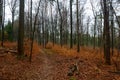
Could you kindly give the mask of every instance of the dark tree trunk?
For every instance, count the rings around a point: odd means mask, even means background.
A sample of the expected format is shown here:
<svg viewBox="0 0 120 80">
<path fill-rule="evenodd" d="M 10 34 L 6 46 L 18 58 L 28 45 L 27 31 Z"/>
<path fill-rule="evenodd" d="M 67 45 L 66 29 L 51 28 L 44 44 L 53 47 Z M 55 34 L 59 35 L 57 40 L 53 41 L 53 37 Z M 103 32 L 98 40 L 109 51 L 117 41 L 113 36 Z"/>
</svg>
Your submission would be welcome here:
<svg viewBox="0 0 120 80">
<path fill-rule="evenodd" d="M 76 14 L 77 22 L 77 52 L 81 51 L 80 50 L 80 46 L 79 39 L 80 41 L 79 36 L 80 36 L 79 31 L 79 24 L 78 11 L 78 0 L 76 0 L 76 4 L 77 16 Z"/>
<path fill-rule="evenodd" d="M 4 4 L 5 6 L 5 1 L 1 0 L 0 3 L 0 27 L 2 27 L 2 32 L 1 39 L 2 37 L 1 41 L 1 45 L 3 48 L 4 44 L 4 26 L 5 14 L 5 8 Z M 4 7 L 3 8 L 3 6 L 4 6 Z"/>
<path fill-rule="evenodd" d="M 114 21 L 113 23 L 114 17 L 112 7 L 112 5 L 110 5 L 110 10 L 111 22 L 111 26 L 110 24 L 111 28 L 111 49 L 112 47 L 111 51 L 112 50 L 111 52 L 112 56 L 114 52 L 113 48 L 114 50 L 114 38 L 113 40 L 114 36 L 114 32 L 113 31 L 114 27 L 113 29 L 114 25 Z M 112 0 L 111 0 L 110 4 L 112 4 Z"/>
<path fill-rule="evenodd" d="M 72 39 L 73 41 L 72 36 L 73 35 L 72 28 L 72 1 L 74 0 L 70 0 L 70 27 L 71 31 L 70 38 L 70 48 L 74 47 L 73 46 L 73 42 Z"/>
<path fill-rule="evenodd" d="M 3 9 L 4 7 L 3 11 L 3 15 L 2 26 L 2 40 L 1 45 L 3 48 L 4 44 L 4 27 L 5 15 L 5 0 L 3 2 L 3 7 L 4 5 Z"/>
<path fill-rule="evenodd" d="M 104 55 L 106 64 L 111 64 L 110 55 L 110 37 L 109 24 L 109 10 L 107 9 L 109 9 L 107 4 L 107 0 L 102 1 L 104 2 Z"/>
<path fill-rule="evenodd" d="M 14 15 L 15 11 L 13 9 L 12 14 L 12 32 L 11 30 L 12 34 L 13 37 L 12 40 L 13 42 L 14 34 L 14 29 L 13 31 L 14 27 Z"/>
<path fill-rule="evenodd" d="M 37 10 L 37 12 L 35 16 L 34 26 L 33 29 L 31 37 L 31 45 L 30 56 L 29 60 L 31 63 L 32 57 L 33 46 L 34 38 L 35 31 L 37 20 L 37 19 L 39 12 L 39 8 L 41 0 L 39 2 L 39 4 Z"/>
<path fill-rule="evenodd" d="M 24 53 L 24 46 L 23 48 L 24 44 L 23 41 L 24 43 L 24 0 L 20 0 L 20 6 L 19 11 L 20 9 L 19 16 L 19 23 L 18 36 L 18 53 L 19 55 L 23 55 Z"/>
<path fill-rule="evenodd" d="M 3 0 L 0 0 L 0 29 L 2 26 L 3 14 Z M 3 46 L 3 43 L 1 41 L 1 46 Z"/>
</svg>

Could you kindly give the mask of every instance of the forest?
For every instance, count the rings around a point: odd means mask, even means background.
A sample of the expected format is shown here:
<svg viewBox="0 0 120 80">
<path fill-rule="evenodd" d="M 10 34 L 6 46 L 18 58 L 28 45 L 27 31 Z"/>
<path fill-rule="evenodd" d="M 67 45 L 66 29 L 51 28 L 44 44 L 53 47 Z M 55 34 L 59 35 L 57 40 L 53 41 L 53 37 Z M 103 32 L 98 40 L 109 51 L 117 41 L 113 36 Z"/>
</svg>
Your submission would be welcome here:
<svg viewBox="0 0 120 80">
<path fill-rule="evenodd" d="M 120 80 L 120 0 L 0 0 L 0 80 Z"/>
</svg>

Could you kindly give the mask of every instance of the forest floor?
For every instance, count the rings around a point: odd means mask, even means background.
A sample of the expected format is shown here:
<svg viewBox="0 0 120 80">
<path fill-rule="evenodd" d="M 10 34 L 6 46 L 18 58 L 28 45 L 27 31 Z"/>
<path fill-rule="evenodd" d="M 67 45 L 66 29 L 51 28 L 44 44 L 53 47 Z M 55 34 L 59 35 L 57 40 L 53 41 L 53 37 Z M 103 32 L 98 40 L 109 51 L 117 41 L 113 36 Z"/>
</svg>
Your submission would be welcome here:
<svg viewBox="0 0 120 80">
<path fill-rule="evenodd" d="M 105 65 L 105 63 L 101 60 L 95 56 L 94 57 L 95 58 L 89 58 L 90 56 L 82 56 L 82 52 L 81 55 L 81 56 L 76 55 L 74 56 L 61 54 L 62 51 L 60 50 L 58 51 L 56 48 L 48 49 L 44 49 L 40 48 L 37 52 L 38 53 L 33 54 L 32 63 L 29 62 L 29 57 L 27 56 L 23 57 L 23 59 L 19 59 L 16 54 L 16 53 L 9 52 L 5 53 L 7 52 L 2 53 L 3 50 L 4 52 L 4 48 L 0 48 L 0 80 L 120 80 L 120 74 L 118 73 L 113 73 L 110 71 L 114 71 L 115 66 L 113 65 Z M 77 66 L 77 70 L 75 70 L 70 76 L 69 74 L 71 71 L 71 69 L 74 69 L 74 66 Z M 84 52 L 84 55 L 87 54 L 88 51 L 86 49 L 86 53 Z M 67 51 L 66 53 L 64 49 L 63 51 L 67 54 Z M 82 50 L 85 51 L 84 49 Z M 59 51 L 60 53 L 58 53 Z M 90 51 L 89 52 L 90 54 Z M 91 56 L 92 57 L 94 56 Z"/>
</svg>

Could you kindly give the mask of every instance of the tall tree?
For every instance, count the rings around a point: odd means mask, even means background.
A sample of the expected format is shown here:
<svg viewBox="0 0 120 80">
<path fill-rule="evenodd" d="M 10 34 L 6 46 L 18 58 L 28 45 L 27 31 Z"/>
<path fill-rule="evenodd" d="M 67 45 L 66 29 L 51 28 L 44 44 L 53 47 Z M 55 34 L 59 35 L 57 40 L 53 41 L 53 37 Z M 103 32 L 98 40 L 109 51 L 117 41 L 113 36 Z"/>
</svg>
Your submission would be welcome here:
<svg viewBox="0 0 120 80">
<path fill-rule="evenodd" d="M 79 35 L 80 37 L 79 30 L 79 20 L 78 13 L 79 15 L 78 10 L 78 0 L 76 0 L 76 14 L 77 24 L 76 22 L 77 26 L 77 52 L 81 51 L 80 50 L 80 44 L 79 41 L 80 43 L 79 39 L 80 41 L 79 37 L 80 39 Z"/>
<path fill-rule="evenodd" d="M 3 46 L 4 40 L 4 28 L 5 16 L 5 0 L 3 0 L 3 5 L 2 3 L 3 7 L 3 11 L 2 15 L 3 13 L 2 17 L 3 15 L 2 20 L 2 40 L 1 45 L 3 48 L 4 44 Z"/>
<path fill-rule="evenodd" d="M 3 0 L 0 0 L 0 29 L 2 27 L 3 15 Z M 3 46 L 2 42 L 1 45 L 2 46 Z M 3 31 L 3 30 L 2 29 L 2 31 Z"/>
<path fill-rule="evenodd" d="M 38 5 L 37 12 L 35 16 L 34 26 L 33 29 L 31 37 L 32 39 L 31 44 L 31 48 L 29 61 L 31 62 L 32 58 L 32 54 L 33 46 L 34 38 L 35 30 L 37 21 L 38 17 L 37 19 L 39 13 L 39 9 L 41 0 L 40 0 Z"/>
<path fill-rule="evenodd" d="M 63 43 L 62 42 L 63 38 L 62 40 L 62 15 L 59 3 L 59 1 L 57 0 L 57 4 L 60 17 L 60 23 L 61 21 L 60 26 L 60 44 L 62 48 Z"/>
<path fill-rule="evenodd" d="M 53 10 L 53 6 L 52 8 L 53 3 L 52 1 L 50 5 L 51 9 L 51 22 L 52 34 L 52 42 L 54 47 L 54 31 L 53 18 L 53 12 L 52 14 Z"/>
<path fill-rule="evenodd" d="M 32 0 L 30 0 L 30 37 L 32 40 L 31 34 L 32 36 Z"/>
<path fill-rule="evenodd" d="M 4 5 L 3 10 L 3 16 L 2 19 L 3 17 L 2 22 L 2 39 L 1 46 L 4 46 L 4 27 L 5 15 L 5 0 L 3 2 L 3 7 Z"/>
<path fill-rule="evenodd" d="M 73 34 L 72 30 L 73 32 L 72 27 L 72 4 L 73 0 L 70 0 L 70 27 L 71 31 L 70 38 L 70 48 L 74 47 L 73 46 L 72 35 Z"/>
<path fill-rule="evenodd" d="M 23 49 L 24 43 L 24 0 L 20 0 L 19 14 L 19 23 L 18 36 L 18 53 L 19 55 L 23 55 L 24 53 L 24 47 Z"/>
<path fill-rule="evenodd" d="M 114 25 L 114 17 L 113 13 L 112 4 L 113 0 L 110 0 L 110 21 L 111 33 L 111 46 L 112 50 L 111 48 L 112 52 L 111 54 L 113 55 L 114 51 L 113 49 L 114 47 L 114 27 L 113 29 Z"/>
<path fill-rule="evenodd" d="M 107 0 L 103 0 L 104 10 L 104 36 L 103 34 L 104 40 L 104 55 L 106 64 L 111 64 L 110 55 L 110 37 L 109 24 L 109 7 L 107 3 L 108 3 Z"/>
</svg>

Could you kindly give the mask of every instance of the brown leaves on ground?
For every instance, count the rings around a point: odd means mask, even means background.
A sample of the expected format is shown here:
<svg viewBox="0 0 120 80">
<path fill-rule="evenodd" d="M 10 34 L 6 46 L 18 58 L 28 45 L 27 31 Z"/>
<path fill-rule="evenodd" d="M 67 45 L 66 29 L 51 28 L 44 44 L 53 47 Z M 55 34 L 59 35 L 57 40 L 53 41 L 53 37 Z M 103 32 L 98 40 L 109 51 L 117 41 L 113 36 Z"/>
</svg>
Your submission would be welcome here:
<svg viewBox="0 0 120 80">
<path fill-rule="evenodd" d="M 89 47 L 81 47 L 79 54 L 76 49 L 76 46 L 73 47 L 73 49 L 69 49 L 69 47 L 65 46 L 62 47 L 58 45 L 54 45 L 56 46 L 52 47 L 52 51 L 55 52 L 60 53 L 58 54 L 63 55 L 67 57 L 75 57 L 79 59 L 83 59 L 83 65 L 81 65 L 85 67 L 82 68 L 80 65 L 82 64 L 79 64 L 80 70 L 84 71 L 83 72 L 82 74 L 84 74 L 84 73 L 88 75 L 86 75 L 86 79 L 84 78 L 79 80 L 119 80 L 120 80 L 119 74 L 117 75 L 109 73 L 109 71 L 116 71 L 116 67 L 114 63 L 115 61 L 112 60 L 112 65 L 105 65 L 104 60 L 104 56 L 102 51 L 104 50 L 98 48 L 94 49 Z M 113 57 L 116 58 L 117 56 L 117 52 L 115 49 L 114 52 L 115 52 Z M 77 64 L 75 63 L 80 61 L 79 60 L 75 60 L 77 61 L 73 64 Z M 118 66 L 120 66 L 119 64 Z M 80 79 L 76 79 L 78 80 Z"/>
<path fill-rule="evenodd" d="M 80 53 L 77 53 L 76 50 L 76 46 L 74 46 L 74 48 L 70 50 L 69 47 L 65 46 L 62 47 L 62 48 L 58 45 L 54 45 L 54 48 L 52 43 L 47 44 L 47 49 L 42 49 L 36 42 L 34 42 L 33 53 L 33 57 L 31 65 L 28 60 L 29 57 L 27 57 L 22 60 L 17 59 L 17 55 L 16 55 L 12 53 L 7 53 L 7 55 L 1 56 L 0 57 L 0 80 L 6 80 L 4 79 L 11 80 L 120 80 L 120 75 L 118 74 L 108 72 L 111 71 L 115 71 L 115 65 L 105 65 L 103 57 L 103 52 L 98 49 L 99 48 L 94 49 L 89 47 L 81 47 Z M 78 69 L 76 72 L 75 70 L 72 76 L 69 76 L 67 75 L 70 70 L 70 66 L 73 65 L 77 65 Z M 29 55 L 30 47 L 30 41 L 26 40 L 25 42 L 25 46 L 24 46 L 26 55 Z M 4 45 L 8 48 L 16 48 L 16 43 L 6 42 Z M 114 57 L 117 55 L 116 53 Z M 41 48 L 41 50 L 39 49 Z"/>
</svg>

